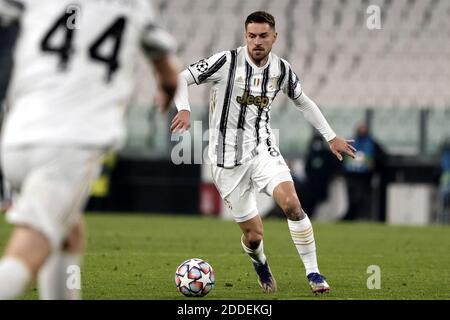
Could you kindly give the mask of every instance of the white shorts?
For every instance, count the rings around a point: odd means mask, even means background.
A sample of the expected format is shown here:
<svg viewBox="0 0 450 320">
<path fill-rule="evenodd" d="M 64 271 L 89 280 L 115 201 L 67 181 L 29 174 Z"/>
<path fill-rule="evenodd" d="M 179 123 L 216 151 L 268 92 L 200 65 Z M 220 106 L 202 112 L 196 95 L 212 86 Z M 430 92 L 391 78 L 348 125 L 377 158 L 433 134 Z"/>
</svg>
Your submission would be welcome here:
<svg viewBox="0 0 450 320">
<path fill-rule="evenodd" d="M 29 226 L 47 236 L 53 249 L 60 248 L 71 229 L 77 221 L 89 197 L 90 184 L 98 175 L 100 171 L 103 151 L 96 149 L 91 149 L 70 147 L 24 147 L 20 148 L 4 148 L 1 155 L 2 159 L 2 166 L 4 177 L 12 189 L 13 195 L 13 204 L 6 214 L 7 221 L 12 224 Z"/>
<path fill-rule="evenodd" d="M 293 181 L 288 167 L 278 149 L 269 151 L 267 146 L 263 145 L 258 148 L 258 155 L 249 161 L 237 167 L 230 169 L 221 168 L 215 165 L 211 165 L 212 171 L 212 176 L 215 184 L 225 203 L 231 210 L 234 220 L 239 223 L 247 221 L 255 217 L 258 213 L 256 202 L 256 192 L 264 192 L 270 196 L 273 196 L 273 191 L 280 183 L 288 181 Z"/>
</svg>

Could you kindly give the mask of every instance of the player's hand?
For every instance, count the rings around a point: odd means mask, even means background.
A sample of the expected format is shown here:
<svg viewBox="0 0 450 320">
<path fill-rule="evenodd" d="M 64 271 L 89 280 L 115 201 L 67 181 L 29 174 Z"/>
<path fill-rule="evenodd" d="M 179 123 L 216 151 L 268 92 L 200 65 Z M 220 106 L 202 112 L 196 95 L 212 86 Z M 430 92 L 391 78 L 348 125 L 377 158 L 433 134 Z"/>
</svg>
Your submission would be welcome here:
<svg viewBox="0 0 450 320">
<path fill-rule="evenodd" d="M 341 155 L 345 154 L 349 156 L 354 159 L 355 159 L 355 154 L 356 150 L 350 143 L 354 142 L 354 140 L 345 140 L 341 138 L 337 137 L 330 141 L 329 140 L 329 145 L 332 152 L 341 162 L 343 160 L 343 156 Z"/>
<path fill-rule="evenodd" d="M 177 114 L 172 121 L 171 127 L 170 129 L 172 133 L 179 131 L 181 133 L 189 129 L 191 125 L 190 120 L 190 111 L 186 110 L 181 110 Z"/>
</svg>

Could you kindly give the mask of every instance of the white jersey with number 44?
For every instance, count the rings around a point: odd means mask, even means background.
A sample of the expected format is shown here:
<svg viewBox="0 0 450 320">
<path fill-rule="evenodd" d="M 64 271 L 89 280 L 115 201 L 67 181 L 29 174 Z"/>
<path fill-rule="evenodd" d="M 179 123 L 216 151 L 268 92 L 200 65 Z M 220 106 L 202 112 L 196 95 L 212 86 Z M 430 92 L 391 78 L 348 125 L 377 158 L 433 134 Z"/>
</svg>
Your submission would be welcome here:
<svg viewBox="0 0 450 320">
<path fill-rule="evenodd" d="M 155 58 L 172 50 L 174 43 L 171 37 L 155 25 L 155 16 L 149 0 L 28 0 L 20 1 L 0 0 L 0 19 L 2 14 L 9 20 L 14 9 L 21 7 L 17 18 L 20 22 L 21 30 L 14 56 L 15 63 L 12 81 L 7 101 L 9 110 L 4 124 L 2 142 L 4 146 L 15 146 L 43 144 L 74 144 L 99 147 L 113 145 L 122 141 L 124 130 L 123 116 L 132 91 L 133 83 L 133 73 L 139 50 L 144 49 L 150 57 Z"/>
</svg>

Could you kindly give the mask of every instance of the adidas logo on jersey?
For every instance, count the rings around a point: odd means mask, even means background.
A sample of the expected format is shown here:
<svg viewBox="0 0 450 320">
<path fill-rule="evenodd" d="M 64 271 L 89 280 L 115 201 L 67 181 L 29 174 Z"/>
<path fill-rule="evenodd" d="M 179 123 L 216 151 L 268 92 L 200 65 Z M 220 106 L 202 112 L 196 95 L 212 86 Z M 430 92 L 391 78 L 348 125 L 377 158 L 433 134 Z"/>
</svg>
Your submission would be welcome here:
<svg viewBox="0 0 450 320">
<path fill-rule="evenodd" d="M 244 83 L 245 82 L 242 76 L 238 77 L 240 78 L 237 78 L 235 82 L 238 83 Z"/>
<path fill-rule="evenodd" d="M 261 108 L 266 108 L 269 104 L 269 98 L 264 96 L 256 96 L 250 95 L 248 91 L 245 91 L 243 95 L 236 98 L 236 101 L 241 104 L 251 105 L 253 104 L 258 107 Z"/>
</svg>

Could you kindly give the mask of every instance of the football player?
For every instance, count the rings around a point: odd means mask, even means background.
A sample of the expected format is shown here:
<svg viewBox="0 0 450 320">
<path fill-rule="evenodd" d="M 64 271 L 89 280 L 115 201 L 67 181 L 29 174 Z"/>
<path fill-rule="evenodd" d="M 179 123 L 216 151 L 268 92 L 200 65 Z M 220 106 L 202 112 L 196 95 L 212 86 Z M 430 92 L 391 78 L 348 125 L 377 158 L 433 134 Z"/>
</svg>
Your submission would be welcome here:
<svg viewBox="0 0 450 320">
<path fill-rule="evenodd" d="M 4 123 L 1 140 L 1 155 L 3 173 L 16 194 L 15 201 L 6 214 L 7 220 L 15 226 L 0 264 L 0 299 L 12 299 L 23 293 L 34 278 L 38 278 L 42 299 L 79 299 L 78 286 L 66 286 L 68 266 L 79 266 L 84 243 L 84 229 L 80 217 L 88 197 L 90 184 L 98 175 L 103 155 L 110 149 L 119 147 L 124 138 L 124 113 L 132 92 L 134 67 L 140 50 L 144 50 L 155 69 L 162 93 L 161 105 L 163 110 L 167 110 L 176 91 L 179 71 L 173 55 L 175 44 L 174 39 L 156 25 L 155 13 L 149 0 L 78 0 L 76 7 L 71 0 L 0 0 L 0 18 L 3 25 L 19 19 L 21 30 L 15 50 L 13 76 L 7 100 L 9 110 Z"/>
<path fill-rule="evenodd" d="M 354 150 L 349 141 L 337 137 L 317 106 L 303 91 L 300 80 L 288 62 L 271 52 L 277 37 L 274 18 L 270 13 L 258 11 L 249 15 L 245 22 L 245 32 L 246 46 L 229 51 L 219 52 L 190 66 L 180 74 L 180 86 L 175 102 L 179 111 L 172 122 L 171 131 L 187 130 L 190 126 L 190 108 L 188 98 L 188 85 L 212 83 L 209 122 L 209 157 L 213 179 L 221 195 L 243 232 L 241 243 L 244 250 L 251 258 L 258 277 L 258 281 L 264 292 L 270 293 L 277 290 L 276 281 L 270 269 L 263 247 L 263 225 L 257 210 L 255 192 L 264 192 L 273 197 L 286 215 L 291 236 L 305 267 L 308 281 L 314 293 L 328 292 L 330 288 L 318 267 L 315 240 L 311 223 L 307 215 L 302 209 L 300 202 L 295 191 L 290 171 L 281 154 L 270 125 L 271 103 L 280 91 L 287 95 L 303 113 L 305 117 L 323 136 L 338 159 L 342 161 L 344 153 L 354 158 Z"/>
</svg>

